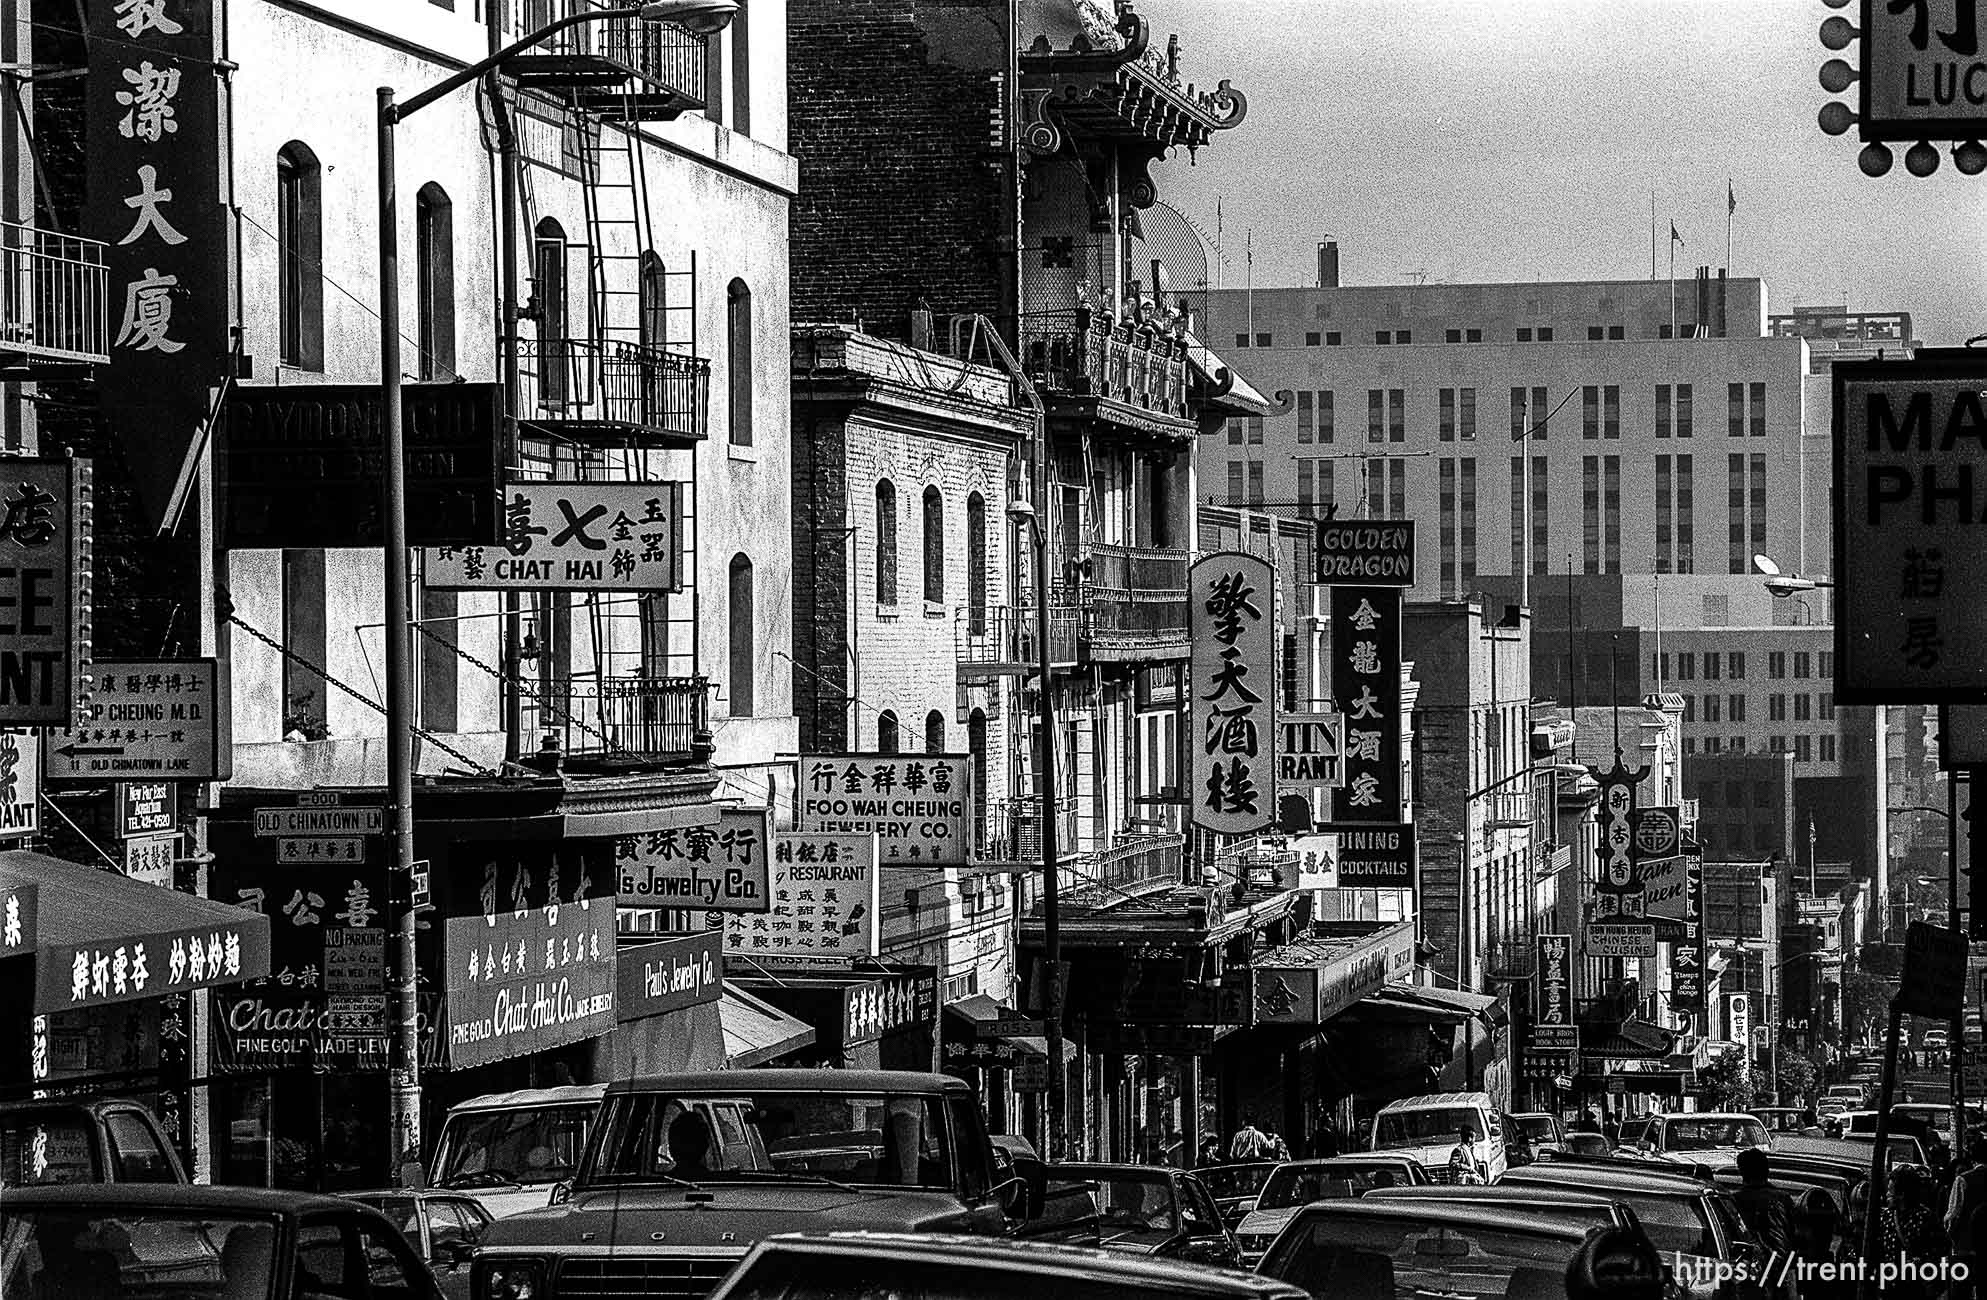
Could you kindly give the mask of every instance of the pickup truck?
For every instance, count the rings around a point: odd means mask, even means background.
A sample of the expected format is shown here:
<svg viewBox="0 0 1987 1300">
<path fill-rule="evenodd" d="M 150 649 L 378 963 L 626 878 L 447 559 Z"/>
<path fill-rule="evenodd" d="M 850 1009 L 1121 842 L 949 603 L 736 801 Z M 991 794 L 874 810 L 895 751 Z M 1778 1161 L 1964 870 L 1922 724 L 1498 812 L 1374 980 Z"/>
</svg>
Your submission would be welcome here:
<svg viewBox="0 0 1987 1300">
<path fill-rule="evenodd" d="M 176 1153 L 151 1112 L 137 1101 L 117 1099 L 49 1099 L 0 1104 L 0 1188 L 36 1187 L 72 1183 L 188 1183 Z"/>
<path fill-rule="evenodd" d="M 656 1076 L 611 1083 L 569 1189 L 555 1204 L 494 1221 L 471 1262 L 471 1294 L 478 1300 L 527 1300 L 655 1294 L 666 1278 L 670 1297 L 706 1297 L 757 1242 L 776 1233 L 862 1231 L 997 1235 L 1009 1230 L 1011 1207 L 1027 1200 L 1021 1180 L 1004 1182 L 976 1102 L 963 1081 L 929 1073 L 828 1069 L 758 1069 Z"/>
</svg>

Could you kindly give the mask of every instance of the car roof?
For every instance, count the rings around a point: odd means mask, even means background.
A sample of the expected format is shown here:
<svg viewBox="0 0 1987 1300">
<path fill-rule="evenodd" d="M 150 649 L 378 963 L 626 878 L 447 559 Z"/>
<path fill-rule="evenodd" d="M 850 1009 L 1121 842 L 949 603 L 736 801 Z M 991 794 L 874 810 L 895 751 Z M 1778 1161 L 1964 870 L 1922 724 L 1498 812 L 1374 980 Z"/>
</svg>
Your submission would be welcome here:
<svg viewBox="0 0 1987 1300">
<path fill-rule="evenodd" d="M 690 1072 L 643 1076 L 609 1083 L 606 1090 L 609 1095 L 652 1092 L 711 1093 L 730 1096 L 788 1092 L 862 1093 L 884 1092 L 933 1094 L 968 1091 L 964 1079 L 913 1071 L 783 1068 L 746 1070 Z"/>
<path fill-rule="evenodd" d="M 1309 1300 L 1302 1290 L 1277 1280 L 1239 1272 L 1218 1271 L 1178 1261 L 1033 1240 L 1023 1244 L 990 1237 L 923 1233 L 841 1232 L 824 1234 L 784 1234 L 765 1239 L 762 1250 L 843 1255 L 852 1251 L 867 1257 L 882 1256 L 906 1260 L 927 1259 L 998 1266 L 1007 1265 L 1037 1273 L 1084 1278 L 1187 1295 L 1219 1295 Z"/>
<path fill-rule="evenodd" d="M 100 1112 L 113 1109 L 132 1108 L 150 1111 L 143 1102 L 127 1098 L 72 1098 L 47 1098 L 0 1102 L 0 1117 L 31 1113 L 60 1112 Z"/>
<path fill-rule="evenodd" d="M 1650 1118 L 1661 1120 L 1756 1120 L 1758 1116 L 1748 1111 L 1732 1111 L 1728 1112 L 1694 1112 L 1657 1115 Z"/>
<path fill-rule="evenodd" d="M 1402 1166 L 1419 1163 L 1413 1157 L 1401 1154 L 1390 1154 L 1384 1151 L 1370 1153 L 1298 1159 L 1284 1162 L 1277 1167 L 1316 1168 L 1330 1169 L 1368 1166 L 1378 1164 Z"/>
<path fill-rule="evenodd" d="M 338 1197 L 302 1192 L 260 1188 L 156 1183 L 103 1183 L 0 1189 L 0 1206 L 15 1213 L 43 1206 L 112 1207 L 131 1210 L 200 1211 L 260 1215 L 281 1215 L 331 1210 L 351 1212 L 355 1204 Z"/>
<path fill-rule="evenodd" d="M 1361 1198 L 1318 1201 L 1299 1208 L 1292 1227 L 1309 1217 L 1350 1218 L 1369 1220 L 1404 1221 L 1412 1224 L 1451 1223 L 1580 1241 L 1588 1227 L 1569 1222 L 1563 1217 L 1529 1214 L 1508 1205 L 1473 1206 L 1467 1203 L 1404 1197 L 1394 1198 Z"/>
<path fill-rule="evenodd" d="M 1382 1114 L 1394 1111 L 1469 1106 L 1479 1105 L 1489 1107 L 1491 1102 L 1487 1093 L 1479 1092 L 1451 1092 L 1422 1095 L 1400 1099 L 1384 1105 L 1378 1113 Z"/>
<path fill-rule="evenodd" d="M 517 1090 L 480 1095 L 451 1107 L 449 1113 L 548 1105 L 597 1103 L 607 1092 L 607 1084 L 593 1084 Z"/>
<path fill-rule="evenodd" d="M 446 1199 L 456 1201 L 476 1201 L 469 1191 L 435 1187 L 417 1188 L 399 1187 L 384 1187 L 343 1191 L 336 1193 L 338 1198 L 362 1200 L 414 1198 L 424 1200 Z"/>
<path fill-rule="evenodd" d="M 1060 1172 L 1076 1172 L 1084 1174 L 1136 1177 L 1148 1179 L 1162 1179 L 1188 1172 L 1168 1166 L 1121 1162 L 1059 1162 L 1046 1164 L 1045 1168 L 1051 1178 Z"/>
<path fill-rule="evenodd" d="M 1467 1185 L 1433 1184 L 1373 1189 L 1363 1194 L 1366 1199 L 1412 1199 L 1467 1203 L 1475 1201 L 1513 1202 L 1546 1205 L 1609 1205 L 1615 1202 L 1603 1189 L 1573 1189 L 1514 1183 L 1507 1185 Z"/>
<path fill-rule="evenodd" d="M 1545 1118 L 1558 1121 L 1560 1117 L 1550 1111 L 1523 1111 L 1511 1113 L 1510 1118 L 1517 1119 Z"/>
<path fill-rule="evenodd" d="M 1693 1175 L 1680 1169 L 1674 1172 L 1644 1168 L 1595 1163 L 1588 1164 L 1555 1161 L 1542 1165 L 1528 1166 L 1505 1172 L 1499 1182 L 1529 1185 L 1549 1185 L 1553 1183 L 1568 1183 L 1600 1188 L 1616 1188 L 1627 1192 L 1684 1196 L 1702 1195 L 1706 1190 L 1705 1184 Z"/>
</svg>

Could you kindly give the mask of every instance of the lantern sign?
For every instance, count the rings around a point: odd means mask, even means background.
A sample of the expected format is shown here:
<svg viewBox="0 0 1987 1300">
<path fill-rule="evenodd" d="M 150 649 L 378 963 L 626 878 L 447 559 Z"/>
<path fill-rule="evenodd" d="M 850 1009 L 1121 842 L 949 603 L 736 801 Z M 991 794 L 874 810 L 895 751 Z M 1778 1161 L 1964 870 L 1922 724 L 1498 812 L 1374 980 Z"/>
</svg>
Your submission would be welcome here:
<svg viewBox="0 0 1987 1300">
<path fill-rule="evenodd" d="M 1599 785 L 1597 855 L 1600 875 L 1596 883 L 1593 916 L 1598 920 L 1619 920 L 1641 918 L 1644 914 L 1644 889 L 1636 867 L 1634 843 L 1635 787 L 1649 774 L 1647 766 L 1631 770 L 1624 767 L 1617 749 L 1613 768 L 1605 771 L 1596 767 L 1588 769 Z"/>
<path fill-rule="evenodd" d="M 1277 671 L 1274 613 L 1275 574 L 1267 559 L 1238 552 L 1220 552 L 1201 557 L 1190 573 L 1191 686 L 1193 699 L 1190 743 L 1194 825 L 1219 833 L 1241 834 L 1265 829 L 1273 821 L 1277 732 L 1274 708 Z"/>
<path fill-rule="evenodd" d="M 1330 589 L 1331 687 L 1339 711 L 1344 717 L 1343 786 L 1333 792 L 1333 822 L 1337 824 L 1398 824 L 1402 822 L 1400 693 L 1402 591 L 1395 587 L 1334 587 Z"/>
</svg>

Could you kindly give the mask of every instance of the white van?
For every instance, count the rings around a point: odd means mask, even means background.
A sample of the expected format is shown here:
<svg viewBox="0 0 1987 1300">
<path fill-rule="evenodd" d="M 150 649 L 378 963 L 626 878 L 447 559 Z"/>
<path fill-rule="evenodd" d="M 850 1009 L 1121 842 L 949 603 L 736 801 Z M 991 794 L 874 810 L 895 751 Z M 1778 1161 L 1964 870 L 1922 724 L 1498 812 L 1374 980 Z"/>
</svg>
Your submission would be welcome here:
<svg viewBox="0 0 1987 1300">
<path fill-rule="evenodd" d="M 494 1218 L 548 1205 L 555 1186 L 572 1176 L 605 1094 L 605 1085 L 578 1085 L 497 1093 L 476 1097 L 451 1108 L 443 1123 L 428 1177 L 429 1186 L 461 1192 L 477 1201 Z"/>
<path fill-rule="evenodd" d="M 1418 1161 L 1435 1181 L 1451 1180 L 1450 1159 L 1465 1129 L 1474 1137 L 1483 1182 L 1495 1181 L 1505 1172 L 1508 1162 L 1504 1119 L 1486 1092 L 1457 1092 L 1410 1097 L 1386 1104 L 1374 1117 L 1370 1147 L 1375 1151 L 1398 1151 Z"/>
</svg>

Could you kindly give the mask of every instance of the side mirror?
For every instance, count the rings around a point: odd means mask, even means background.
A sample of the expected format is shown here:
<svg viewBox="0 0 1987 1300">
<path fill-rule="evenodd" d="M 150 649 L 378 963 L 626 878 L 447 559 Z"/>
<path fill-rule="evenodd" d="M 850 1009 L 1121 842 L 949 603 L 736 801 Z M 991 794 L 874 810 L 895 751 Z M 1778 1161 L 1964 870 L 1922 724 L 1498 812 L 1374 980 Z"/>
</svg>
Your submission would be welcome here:
<svg viewBox="0 0 1987 1300">
<path fill-rule="evenodd" d="M 571 1179 L 558 1181 L 552 1185 L 547 1202 L 548 1207 L 568 1203 L 571 1199 L 573 1187 Z"/>
<path fill-rule="evenodd" d="M 1021 1218 L 1028 1220 L 1039 1218 L 1043 1213 L 1046 1200 L 1047 1173 L 1045 1164 L 1040 1159 L 1017 1155 L 1013 1162 L 1014 1177 L 1021 1183 L 1019 1213 Z"/>
</svg>

